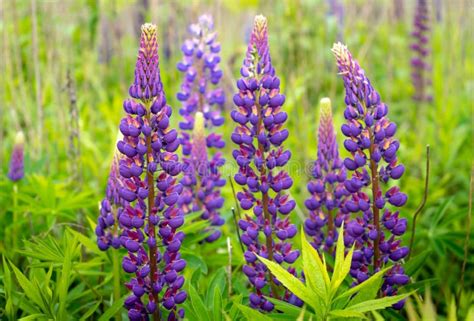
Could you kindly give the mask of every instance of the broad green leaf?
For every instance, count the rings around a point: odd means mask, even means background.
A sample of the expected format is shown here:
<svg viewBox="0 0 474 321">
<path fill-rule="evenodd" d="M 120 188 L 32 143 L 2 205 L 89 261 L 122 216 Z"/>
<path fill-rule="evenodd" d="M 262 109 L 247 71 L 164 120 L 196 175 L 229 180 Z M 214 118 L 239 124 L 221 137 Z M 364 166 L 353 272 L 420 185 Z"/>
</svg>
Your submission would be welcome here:
<svg viewBox="0 0 474 321">
<path fill-rule="evenodd" d="M 302 237 L 302 244 L 306 250 L 307 253 L 309 254 L 308 257 L 309 262 L 316 262 L 317 270 L 319 271 L 323 278 L 324 284 L 324 290 L 329 289 L 330 285 L 330 279 L 325 262 L 322 261 L 320 256 L 318 252 L 308 243 L 304 237 L 304 232 L 302 229 L 301 233 Z M 318 281 L 318 285 L 322 282 Z"/>
<path fill-rule="evenodd" d="M 345 248 L 343 240 L 343 237 L 338 237 L 336 248 L 335 260 L 334 267 L 334 271 L 332 277 L 331 283 L 331 287 L 334 288 L 335 283 L 340 277 L 339 275 L 342 271 L 342 266 L 344 262 L 344 252 Z M 343 235 L 343 231 L 344 225 L 342 224 L 341 228 L 338 234 L 339 235 Z"/>
<path fill-rule="evenodd" d="M 334 317 L 341 318 L 350 318 L 367 319 L 363 313 L 353 311 L 345 310 L 333 310 L 329 312 L 329 315 Z"/>
<path fill-rule="evenodd" d="M 325 269 L 317 253 L 316 255 L 318 259 L 315 258 L 311 250 L 314 249 L 309 242 L 305 239 L 305 233 L 301 231 L 302 257 L 303 263 L 303 267 L 305 274 L 306 279 L 309 286 L 321 299 L 326 300 L 326 288 L 327 286 L 325 281 L 323 269 Z"/>
<path fill-rule="evenodd" d="M 391 306 L 396 303 L 406 298 L 415 292 L 411 292 L 394 296 L 381 298 L 379 299 L 369 300 L 349 307 L 345 310 L 360 312 L 363 313 L 386 308 Z"/>
<path fill-rule="evenodd" d="M 226 267 L 222 267 L 217 270 L 217 271 L 213 273 L 212 279 L 207 284 L 207 291 L 206 301 L 207 305 L 211 305 L 214 301 L 214 297 L 215 289 L 219 289 L 218 290 L 221 296 L 224 292 L 226 287 Z"/>
<path fill-rule="evenodd" d="M 188 288 L 189 298 L 191 302 L 192 306 L 196 313 L 199 317 L 207 320 L 211 318 L 210 317 L 208 310 L 204 304 L 200 296 L 196 290 L 192 285 L 192 284 L 188 283 Z"/>
<path fill-rule="evenodd" d="M 99 321 L 107 321 L 113 318 L 123 307 L 125 301 L 128 296 L 128 294 L 124 296 L 119 300 L 114 302 L 101 316 L 98 320 Z"/>
<path fill-rule="evenodd" d="M 214 290 L 213 310 L 213 321 L 221 321 L 222 319 L 222 299 L 221 292 L 219 288 L 220 287 L 215 287 Z"/>
<path fill-rule="evenodd" d="M 346 257 L 343 262 L 342 265 L 338 265 L 340 270 L 335 270 L 331 280 L 331 296 L 335 295 L 339 287 L 349 273 L 352 261 L 352 258 L 354 250 L 354 244 L 347 254 Z M 342 229 L 339 233 L 343 233 Z M 339 238 L 343 240 L 343 237 Z M 338 247 L 340 246 L 338 241 Z M 343 242 L 342 245 L 344 246 Z"/>
<path fill-rule="evenodd" d="M 276 263 L 268 260 L 262 257 L 258 256 L 258 257 L 266 266 L 271 272 L 285 287 L 302 300 L 315 309 L 316 309 L 318 305 L 317 300 L 314 293 L 308 288 L 297 278 L 282 267 Z"/>
</svg>

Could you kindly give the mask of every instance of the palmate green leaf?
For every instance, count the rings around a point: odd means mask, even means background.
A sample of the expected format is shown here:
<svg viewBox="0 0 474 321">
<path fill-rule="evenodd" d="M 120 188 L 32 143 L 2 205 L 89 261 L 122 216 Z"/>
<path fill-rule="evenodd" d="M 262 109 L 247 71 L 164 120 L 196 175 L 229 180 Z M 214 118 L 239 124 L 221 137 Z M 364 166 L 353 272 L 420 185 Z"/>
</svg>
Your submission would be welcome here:
<svg viewBox="0 0 474 321">
<path fill-rule="evenodd" d="M 58 318 L 61 320 L 67 320 L 67 314 L 66 309 L 67 305 L 68 291 L 69 286 L 72 267 L 72 262 L 74 254 L 78 247 L 77 237 L 74 234 L 71 240 L 70 234 L 65 233 L 64 237 L 67 246 L 65 250 L 63 263 L 61 272 L 60 277 L 57 288 L 57 293 L 59 301 Z"/>
<path fill-rule="evenodd" d="M 251 308 L 240 304 L 238 304 L 238 307 L 247 319 L 249 321 L 272 321 L 272 318 L 269 317 L 261 313 L 257 310 Z"/>
<path fill-rule="evenodd" d="M 329 285 L 328 281 L 329 277 L 325 278 L 324 275 L 326 268 L 320 258 L 318 253 L 316 251 L 306 239 L 305 234 L 302 229 L 301 234 L 302 253 L 303 267 L 305 274 L 306 279 L 309 286 L 322 300 L 326 300 L 326 292 Z"/>
<path fill-rule="evenodd" d="M 98 320 L 99 321 L 107 321 L 113 318 L 123 307 L 123 305 L 125 301 L 128 296 L 128 295 L 129 294 L 125 295 L 119 300 L 114 302 L 101 316 Z"/>
<path fill-rule="evenodd" d="M 315 309 L 319 306 L 315 293 L 297 278 L 282 267 L 276 263 L 268 260 L 264 258 L 257 255 L 260 261 L 262 261 L 275 277 L 289 290 L 303 301 Z"/>
<path fill-rule="evenodd" d="M 92 241 L 90 238 L 83 234 L 70 228 L 67 228 L 68 232 L 75 236 L 84 247 L 89 251 L 93 253 L 97 256 L 101 257 L 104 261 L 108 261 L 109 260 L 105 252 L 100 250 L 97 245 L 96 242 Z"/>
<path fill-rule="evenodd" d="M 331 296 L 335 295 L 339 287 L 347 276 L 350 270 L 354 248 L 354 244 L 347 254 L 345 259 L 343 261 L 342 265 L 338 265 L 338 270 L 335 269 L 331 281 Z M 339 233 L 343 233 L 342 229 Z M 338 248 L 341 247 L 338 243 Z M 344 247 L 344 244 L 341 246 Z M 342 237 L 339 239 L 343 239 Z"/>
<path fill-rule="evenodd" d="M 12 269 L 20 286 L 23 290 L 27 297 L 31 300 L 44 312 L 48 311 L 47 307 L 44 304 L 40 291 L 40 289 L 33 284 L 11 261 L 9 263 Z"/>
<path fill-rule="evenodd" d="M 339 237 L 337 242 L 335 259 L 334 270 L 331 281 L 331 296 L 335 295 L 339 287 L 342 283 L 348 274 L 351 266 L 354 249 L 354 244 L 347 254 L 344 259 L 345 246 L 343 237 Z M 344 235 L 344 225 L 343 223 L 337 235 Z"/>
<path fill-rule="evenodd" d="M 57 241 L 57 240 L 50 236 L 44 239 L 34 238 L 33 237 L 33 241 L 25 241 L 25 250 L 20 250 L 16 252 L 28 257 L 35 258 L 43 262 L 51 262 L 58 263 L 62 264 L 64 258 L 63 251 Z"/>
<path fill-rule="evenodd" d="M 363 313 L 383 309 L 389 307 L 398 302 L 406 298 L 416 291 L 411 292 L 407 293 L 389 297 L 385 297 L 377 299 L 365 301 L 354 305 L 347 308 L 344 310 L 360 312 Z"/>
</svg>

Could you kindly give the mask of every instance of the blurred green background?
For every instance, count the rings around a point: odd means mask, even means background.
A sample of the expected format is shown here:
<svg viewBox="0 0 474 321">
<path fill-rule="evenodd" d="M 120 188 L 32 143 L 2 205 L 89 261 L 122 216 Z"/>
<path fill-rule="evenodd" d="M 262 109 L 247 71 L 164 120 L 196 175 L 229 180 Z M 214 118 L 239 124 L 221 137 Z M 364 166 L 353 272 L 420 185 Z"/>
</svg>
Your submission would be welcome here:
<svg viewBox="0 0 474 321">
<path fill-rule="evenodd" d="M 305 167 L 316 158 L 318 103 L 322 97 L 331 97 L 337 130 L 343 122 L 344 93 L 330 49 L 335 41 L 343 41 L 359 61 L 389 109 L 389 116 L 398 126 L 397 136 L 401 143 L 399 159 L 407 168 L 399 186 L 410 197 L 401 214 L 411 222 L 414 212 L 422 200 L 427 143 L 431 146 L 431 166 L 428 201 L 419 218 L 413 255 L 424 254 L 413 280 L 426 280 L 417 300 L 412 300 L 402 317 L 417 320 L 414 314 L 437 313 L 437 320 L 444 320 L 453 297 L 461 295 L 456 303 L 458 316 L 464 318 L 473 302 L 474 277 L 474 253 L 471 241 L 464 281 L 464 289 L 460 289 L 461 267 L 464 256 L 470 197 L 469 189 L 473 155 L 474 27 L 474 3 L 469 0 L 428 0 L 431 27 L 432 103 L 417 103 L 412 100 L 413 89 L 410 78 L 410 35 L 416 0 L 348 0 L 342 1 L 314 0 L 260 1 L 256 0 L 178 1 L 141 0 L 64 1 L 48 0 L 19 1 L 3 0 L 0 4 L 1 55 L 0 66 L 0 224 L 5 231 L 17 225 L 18 249 L 2 246 L 1 251 L 10 258 L 24 271 L 40 259 L 15 251 L 28 244 L 21 240 L 36 240 L 52 235 L 59 240 L 69 225 L 93 242 L 94 238 L 90 223 L 96 220 L 115 146 L 118 124 L 123 115 L 122 102 L 128 95 L 128 86 L 132 82 L 140 28 L 143 21 L 158 24 L 161 73 L 167 98 L 175 113 L 172 118 L 175 126 L 179 120 L 177 94 L 181 80 L 175 64 L 181 59 L 180 45 L 187 36 L 187 26 L 195 21 L 200 14 L 209 13 L 214 17 L 222 52 L 223 86 L 227 92 L 226 123 L 221 131 L 228 142 L 225 152 L 227 159 L 224 175 L 232 175 L 236 169 L 231 153 L 233 147 L 229 138 L 233 127 L 229 114 L 236 82 L 254 16 L 261 13 L 267 16 L 272 60 L 287 99 L 284 107 L 290 116 L 287 125 L 291 133 L 286 145 L 293 153 L 290 173 L 296 182 L 290 192 L 299 205 L 292 220 L 300 225 L 306 214 L 303 203 L 309 174 Z M 26 179 L 19 184 L 16 197 L 6 175 L 14 137 L 20 129 L 26 134 Z M 196 252 L 197 264 L 207 276 L 226 263 L 226 239 Z M 236 251 L 233 263 L 237 271 L 241 261 L 230 209 L 235 203 L 228 183 L 223 192 L 226 198 L 223 214 L 228 220 L 223 233 L 231 237 Z M 85 279 L 95 285 L 99 263 L 108 258 L 89 254 L 79 258 L 85 273 L 75 281 Z M 109 283 L 96 289 L 103 300 L 110 296 Z M 82 297 L 68 304 L 74 313 L 86 298 Z M 22 213 L 20 222 L 12 222 L 12 210 Z M 342 11 L 330 10 L 334 1 L 342 5 Z M 431 287 L 431 301 L 425 291 Z M 211 252 L 212 259 L 201 259 Z M 404 241 L 408 244 L 410 232 Z M 2 230 L 0 239 L 6 238 Z"/>
</svg>

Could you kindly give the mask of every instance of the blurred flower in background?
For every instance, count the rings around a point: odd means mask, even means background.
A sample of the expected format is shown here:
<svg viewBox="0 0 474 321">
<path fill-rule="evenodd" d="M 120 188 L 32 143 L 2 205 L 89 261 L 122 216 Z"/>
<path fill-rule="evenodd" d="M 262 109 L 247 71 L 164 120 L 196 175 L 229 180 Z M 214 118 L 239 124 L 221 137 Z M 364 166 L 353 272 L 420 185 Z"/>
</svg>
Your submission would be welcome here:
<svg viewBox="0 0 474 321">
<path fill-rule="evenodd" d="M 24 177 L 24 149 L 25 137 L 22 131 L 16 133 L 13 149 L 11 155 L 8 176 L 11 181 L 16 182 L 20 180 Z"/>
</svg>

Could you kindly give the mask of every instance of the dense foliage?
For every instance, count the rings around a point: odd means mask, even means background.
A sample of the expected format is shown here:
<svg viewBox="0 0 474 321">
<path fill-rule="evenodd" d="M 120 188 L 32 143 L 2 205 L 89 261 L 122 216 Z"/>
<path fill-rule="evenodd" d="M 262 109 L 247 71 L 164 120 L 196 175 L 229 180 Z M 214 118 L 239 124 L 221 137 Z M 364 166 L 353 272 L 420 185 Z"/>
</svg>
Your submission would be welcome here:
<svg viewBox="0 0 474 321">
<path fill-rule="evenodd" d="M 5 1 L 0 5 L 2 40 L 0 126 L 0 315 L 3 320 L 130 320 L 183 318 L 187 320 L 324 320 L 328 319 L 421 320 L 469 320 L 473 319 L 472 196 L 472 101 L 474 62 L 472 10 L 464 1 L 346 1 L 340 0 L 258 1 L 62 1 Z"/>
</svg>

